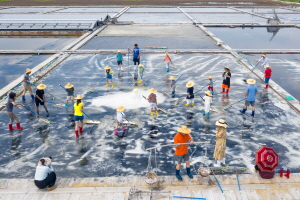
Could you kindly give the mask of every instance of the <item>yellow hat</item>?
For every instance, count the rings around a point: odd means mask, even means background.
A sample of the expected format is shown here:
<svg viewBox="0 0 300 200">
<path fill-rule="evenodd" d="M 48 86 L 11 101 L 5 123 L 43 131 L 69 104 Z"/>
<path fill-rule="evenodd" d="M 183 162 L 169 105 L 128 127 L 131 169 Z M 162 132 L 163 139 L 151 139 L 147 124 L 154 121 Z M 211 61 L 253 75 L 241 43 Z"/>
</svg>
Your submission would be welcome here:
<svg viewBox="0 0 300 200">
<path fill-rule="evenodd" d="M 141 67 L 145 66 L 142 64 L 137 65 L 140 67 Z"/>
<path fill-rule="evenodd" d="M 167 51 L 166 53 L 165 51 L 165 55 L 168 55 Z"/>
<path fill-rule="evenodd" d="M 28 68 L 26 69 L 26 73 L 30 73 L 32 70 Z"/>
<path fill-rule="evenodd" d="M 81 100 L 83 99 L 82 95 L 76 95 L 78 96 L 74 99 Z"/>
<path fill-rule="evenodd" d="M 121 112 L 125 110 L 127 108 L 123 106 L 119 106 L 116 110 L 117 112 Z"/>
<path fill-rule="evenodd" d="M 103 69 L 107 70 L 105 69 L 111 69 L 111 67 L 107 66 Z"/>
<path fill-rule="evenodd" d="M 66 86 L 65 84 L 65 88 L 68 89 L 72 88 L 74 86 L 71 84 L 69 82 Z"/>
<path fill-rule="evenodd" d="M 46 89 L 47 86 L 44 84 L 39 84 L 37 87 L 37 89 L 41 90 Z"/>
<path fill-rule="evenodd" d="M 171 80 L 175 80 L 175 78 L 176 77 L 172 76 L 168 79 Z"/>
<path fill-rule="evenodd" d="M 212 96 L 211 91 L 205 91 L 204 93 L 208 95 L 208 96 Z"/>
<path fill-rule="evenodd" d="M 256 82 L 256 80 L 252 79 L 247 79 L 247 83 L 250 84 L 255 84 Z"/>
<path fill-rule="evenodd" d="M 208 79 L 213 79 L 213 77 L 211 76 L 209 76 Z"/>
<path fill-rule="evenodd" d="M 262 57 L 266 58 L 267 57 L 264 53 L 262 56 Z"/>
<path fill-rule="evenodd" d="M 147 92 L 152 93 L 156 93 L 157 91 L 153 88 L 147 90 L 149 91 Z"/>
<path fill-rule="evenodd" d="M 224 67 L 224 69 L 228 69 L 226 70 L 230 71 L 230 68 L 228 67 Z"/>
<path fill-rule="evenodd" d="M 119 53 L 121 53 L 121 50 L 116 51 Z"/>
<path fill-rule="evenodd" d="M 269 65 L 265 65 L 264 68 L 270 68 L 270 66 Z"/>
<path fill-rule="evenodd" d="M 182 127 L 178 129 L 178 133 L 179 132 L 183 134 L 187 134 L 191 133 L 191 129 L 188 129 L 187 126 L 182 126 Z"/>
<path fill-rule="evenodd" d="M 187 85 L 185 86 L 189 88 L 194 86 L 194 82 L 190 81 L 186 84 Z"/>
<path fill-rule="evenodd" d="M 220 126 L 226 128 L 228 127 L 228 124 L 224 121 L 226 120 L 221 119 L 215 122 L 217 123 L 214 125 Z"/>
</svg>

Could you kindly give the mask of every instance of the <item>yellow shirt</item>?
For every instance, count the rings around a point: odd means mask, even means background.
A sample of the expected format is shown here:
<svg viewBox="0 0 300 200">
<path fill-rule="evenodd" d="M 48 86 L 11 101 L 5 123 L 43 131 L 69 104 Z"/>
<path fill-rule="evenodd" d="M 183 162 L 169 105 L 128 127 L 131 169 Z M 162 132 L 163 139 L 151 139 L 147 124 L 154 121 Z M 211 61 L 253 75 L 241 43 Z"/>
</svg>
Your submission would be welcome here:
<svg viewBox="0 0 300 200">
<path fill-rule="evenodd" d="M 77 105 L 76 101 L 74 104 L 74 115 L 77 116 L 83 116 L 83 112 L 81 111 L 82 107 L 84 104 L 82 102 Z"/>
</svg>

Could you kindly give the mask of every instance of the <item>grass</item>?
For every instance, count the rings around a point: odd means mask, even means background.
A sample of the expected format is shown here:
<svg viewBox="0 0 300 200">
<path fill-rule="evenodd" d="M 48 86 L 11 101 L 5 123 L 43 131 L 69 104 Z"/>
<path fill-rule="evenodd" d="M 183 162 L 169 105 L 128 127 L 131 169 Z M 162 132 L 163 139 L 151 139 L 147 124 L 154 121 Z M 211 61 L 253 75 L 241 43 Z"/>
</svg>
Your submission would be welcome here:
<svg viewBox="0 0 300 200">
<path fill-rule="evenodd" d="M 284 1 L 291 2 L 300 3 L 300 0 L 281 0 Z"/>
<path fill-rule="evenodd" d="M 54 0 L 36 0 L 34 1 L 43 2 L 49 2 Z"/>
<path fill-rule="evenodd" d="M 0 0 L 0 2 L 11 1 L 9 0 Z"/>
</svg>

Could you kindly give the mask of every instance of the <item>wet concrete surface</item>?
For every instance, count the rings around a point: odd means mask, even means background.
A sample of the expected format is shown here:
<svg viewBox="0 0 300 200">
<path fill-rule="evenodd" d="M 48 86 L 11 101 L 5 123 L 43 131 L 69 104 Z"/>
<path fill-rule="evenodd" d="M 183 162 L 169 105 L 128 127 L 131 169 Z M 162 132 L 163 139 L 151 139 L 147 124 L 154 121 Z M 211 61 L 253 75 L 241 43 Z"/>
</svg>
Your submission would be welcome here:
<svg viewBox="0 0 300 200">
<path fill-rule="evenodd" d="M 195 81 L 195 91 L 207 84 L 207 76 L 214 76 L 216 81 L 214 85 L 215 93 L 212 106 L 217 110 L 242 98 L 247 85 L 241 80 L 250 72 L 241 66 L 229 55 L 199 55 L 171 55 L 173 62 L 177 68 L 166 73 L 162 55 L 142 55 L 142 61 L 146 68 L 142 84 L 133 91 L 133 68 L 118 73 L 114 55 L 72 55 L 55 70 L 41 81 L 48 86 L 46 91 L 56 96 L 54 102 L 63 103 L 66 97 L 66 93 L 58 84 L 64 85 L 69 82 L 75 85 L 75 94 L 84 94 L 85 112 L 95 120 L 100 120 L 103 124 L 99 126 L 85 125 L 83 134 L 80 139 L 75 140 L 73 115 L 71 108 L 61 107 L 48 103 L 51 125 L 49 126 L 25 110 L 15 109 L 15 113 L 21 118 L 21 124 L 26 128 L 22 131 L 9 132 L 7 128 L 8 118 L 5 112 L 0 113 L 1 142 L 0 177 L 5 178 L 33 178 L 36 164 L 39 158 L 51 155 L 54 159 L 54 167 L 59 177 L 95 177 L 137 175 L 145 175 L 148 162 L 149 153 L 145 149 L 151 147 L 172 142 L 177 129 L 183 125 L 189 126 L 192 130 L 191 134 L 195 141 L 209 141 L 207 148 L 208 164 L 212 165 L 215 140 L 215 122 L 221 118 L 226 119 L 229 125 L 227 137 L 226 158 L 227 165 L 234 166 L 247 167 L 250 174 L 255 161 L 255 152 L 261 145 L 272 146 L 280 156 L 280 167 L 288 167 L 294 172 L 299 172 L 299 147 L 298 143 L 300 122 L 297 114 L 271 91 L 262 91 L 263 84 L 257 83 L 260 93 L 256 102 L 256 114 L 255 118 L 250 117 L 250 110 L 244 115 L 240 115 L 238 110 L 242 108 L 243 103 L 239 103 L 228 109 L 226 113 L 213 113 L 209 119 L 202 116 L 203 104 L 199 95 L 203 95 L 202 91 L 195 97 L 195 107 L 186 107 L 182 101 L 178 106 L 173 106 L 178 99 L 186 96 L 186 82 L 190 80 Z M 152 151 L 152 166 L 157 168 L 157 175 L 174 175 L 173 149 L 169 147 L 157 149 L 156 160 Z M 129 119 L 138 123 L 137 127 L 131 126 L 125 133 L 125 137 L 118 137 L 113 134 L 115 122 L 116 106 L 121 104 L 134 106 L 124 111 Z M 149 109 L 142 104 L 145 100 L 141 98 L 141 93 L 147 93 L 147 89 L 152 87 L 156 88 L 163 102 L 158 105 L 167 110 L 168 114 L 161 113 L 153 117 L 149 115 Z M 115 84 L 115 89 L 104 87 L 104 82 L 94 89 L 94 93 L 90 93 L 88 89 L 98 83 L 104 76 L 104 68 L 107 64 L 114 70 L 113 80 Z M 178 81 L 175 98 L 162 97 L 162 93 L 166 88 L 167 78 L 172 75 L 176 77 L 183 73 L 182 79 Z M 232 72 L 231 89 L 228 96 L 220 94 L 222 79 L 221 75 L 225 66 L 231 67 Z M 195 151 L 192 157 L 192 163 L 195 169 L 205 164 L 205 145 L 198 145 L 196 150 L 194 145 L 190 147 L 190 152 Z M 33 101 L 27 100 L 25 105 L 34 110 Z M 44 109 L 40 108 L 41 117 L 45 117 Z M 123 67 L 127 67 L 127 58 L 125 58 Z M 49 100 L 53 100 L 46 95 Z"/>
</svg>

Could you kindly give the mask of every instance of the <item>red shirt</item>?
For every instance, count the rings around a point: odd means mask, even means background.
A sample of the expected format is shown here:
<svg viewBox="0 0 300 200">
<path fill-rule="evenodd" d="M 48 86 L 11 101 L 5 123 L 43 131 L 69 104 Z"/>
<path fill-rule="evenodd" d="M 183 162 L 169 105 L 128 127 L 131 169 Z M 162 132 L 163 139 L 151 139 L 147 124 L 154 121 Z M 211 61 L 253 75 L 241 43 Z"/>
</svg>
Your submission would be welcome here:
<svg viewBox="0 0 300 200">
<path fill-rule="evenodd" d="M 180 143 L 188 143 L 188 141 L 192 139 L 190 135 L 188 134 L 182 135 L 181 133 L 177 133 L 174 138 L 174 142 L 175 144 Z M 176 155 L 183 155 L 187 153 L 188 153 L 188 148 L 186 144 L 184 145 L 180 145 L 177 149 L 176 147 L 175 154 Z"/>
<path fill-rule="evenodd" d="M 269 78 L 270 76 L 271 78 L 272 69 L 268 68 L 265 70 L 265 77 Z"/>
</svg>

